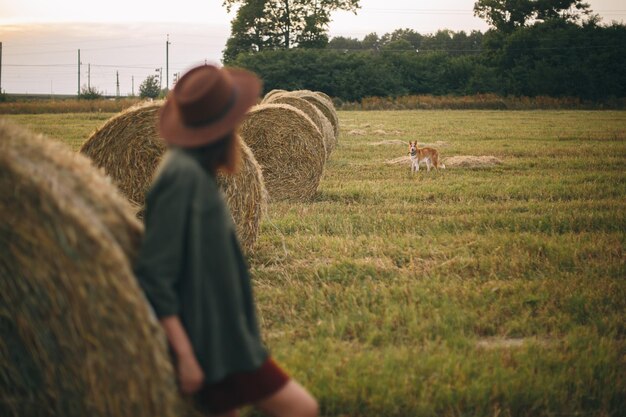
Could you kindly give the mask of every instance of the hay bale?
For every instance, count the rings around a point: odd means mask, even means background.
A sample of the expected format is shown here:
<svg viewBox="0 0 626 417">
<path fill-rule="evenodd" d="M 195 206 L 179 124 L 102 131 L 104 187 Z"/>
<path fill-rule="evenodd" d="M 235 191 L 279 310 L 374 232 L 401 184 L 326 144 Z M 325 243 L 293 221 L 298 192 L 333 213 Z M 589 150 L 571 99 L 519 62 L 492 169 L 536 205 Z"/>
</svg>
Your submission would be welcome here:
<svg viewBox="0 0 626 417">
<path fill-rule="evenodd" d="M 326 100 L 321 96 L 314 92 L 306 90 L 299 91 L 295 91 L 290 93 L 289 94 L 306 100 L 317 107 L 327 118 L 330 121 L 333 128 L 335 139 L 338 139 L 339 135 L 339 121 L 332 101 Z"/>
<path fill-rule="evenodd" d="M 334 106 L 334 105 L 333 101 L 330 96 L 329 97 L 326 93 L 319 91 L 315 91 L 315 93 L 316 93 L 324 99 L 333 104 L 333 108 Z"/>
<path fill-rule="evenodd" d="M 294 96 L 286 94 L 276 94 L 265 103 L 286 104 L 292 106 L 304 112 L 312 120 L 314 124 L 322 134 L 324 139 L 327 156 L 328 157 L 335 147 L 337 143 L 332 125 L 328 119 L 315 105 L 304 99 Z"/>
<path fill-rule="evenodd" d="M 447 168 L 454 167 L 470 168 L 489 167 L 496 165 L 502 164 L 502 160 L 494 156 L 480 156 L 462 155 L 445 158 L 444 162 Z"/>
<path fill-rule="evenodd" d="M 239 172 L 235 175 L 218 175 L 217 181 L 224 194 L 236 225 L 238 236 L 245 250 L 250 251 L 257 239 L 262 218 L 267 208 L 268 195 L 265 186 L 262 171 L 251 149 L 244 141 L 240 140 L 242 148 Z"/>
<path fill-rule="evenodd" d="M 110 119 L 87 139 L 79 151 L 88 156 L 109 175 L 127 198 L 141 209 L 138 214 L 142 218 L 145 204 L 145 195 L 149 188 L 155 171 L 166 150 L 166 145 L 158 135 L 156 128 L 157 113 L 164 102 L 157 102 L 132 107 Z M 233 176 L 218 175 L 217 181 L 224 194 L 234 220 L 241 243 L 247 252 L 252 248 L 257 238 L 261 219 L 267 205 L 267 198 L 261 171 L 251 151 L 243 144 L 241 167 L 240 172 Z"/>
<path fill-rule="evenodd" d="M 131 259 L 137 247 L 123 249 L 124 235 L 132 236 L 140 227 L 126 203 L 86 160 L 63 145 L 4 122 L 0 122 L 0 373 L 0 416 L 58 416 L 73 417 L 96 416 L 178 416 L 184 408 L 178 394 L 163 332 L 151 313 L 131 270 Z M 133 230 L 125 233 L 115 229 L 124 224 Z M 95 181 L 90 188 L 86 179 Z"/>
<path fill-rule="evenodd" d="M 285 199 L 299 201 L 310 199 L 315 193 L 322 177 L 325 159 L 324 139 L 308 116 L 296 108 L 288 105 L 268 103 L 255 106 L 249 111 L 240 128 L 241 136 L 251 149 L 262 168 L 266 188 L 271 198 L 279 200 Z"/>
<path fill-rule="evenodd" d="M 117 114 L 107 121 L 90 136 L 82 145 L 79 151 L 87 156 L 110 176 L 123 194 L 136 205 L 143 208 L 146 193 L 149 188 L 153 174 L 166 148 L 164 142 L 158 135 L 156 129 L 156 122 L 159 110 L 163 104 L 163 101 L 144 104 L 139 104 Z"/>
<path fill-rule="evenodd" d="M 282 94 L 287 92 L 286 90 L 280 89 L 273 89 L 266 94 L 262 100 L 261 103 L 265 103 L 273 97 L 273 96 Z"/>
</svg>

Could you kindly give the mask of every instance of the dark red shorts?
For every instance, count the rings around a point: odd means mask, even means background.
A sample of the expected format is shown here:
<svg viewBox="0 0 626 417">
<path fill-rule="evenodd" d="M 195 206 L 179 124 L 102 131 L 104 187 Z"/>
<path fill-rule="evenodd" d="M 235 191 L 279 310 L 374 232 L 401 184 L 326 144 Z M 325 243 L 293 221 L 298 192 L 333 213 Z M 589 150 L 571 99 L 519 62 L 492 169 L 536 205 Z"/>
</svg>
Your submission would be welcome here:
<svg viewBox="0 0 626 417">
<path fill-rule="evenodd" d="M 278 392 L 289 381 L 289 376 L 269 357 L 257 370 L 233 374 L 216 383 L 205 385 L 195 396 L 195 402 L 202 408 L 214 414 L 221 414 L 248 404 L 253 404 Z"/>
</svg>

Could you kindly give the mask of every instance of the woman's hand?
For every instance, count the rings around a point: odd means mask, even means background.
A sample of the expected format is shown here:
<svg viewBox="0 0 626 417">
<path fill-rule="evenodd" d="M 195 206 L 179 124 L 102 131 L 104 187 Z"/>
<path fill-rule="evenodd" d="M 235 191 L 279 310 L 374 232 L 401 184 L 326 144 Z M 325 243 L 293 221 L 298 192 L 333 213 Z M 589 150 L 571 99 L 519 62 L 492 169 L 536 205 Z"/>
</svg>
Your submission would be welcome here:
<svg viewBox="0 0 626 417">
<path fill-rule="evenodd" d="M 184 394 L 192 394 L 198 391 L 201 387 L 204 381 L 204 374 L 195 355 L 189 338 L 178 316 L 168 316 L 160 319 L 160 322 L 166 334 L 169 343 L 174 353 L 176 360 L 176 368 L 180 391 Z"/>
<path fill-rule="evenodd" d="M 182 393 L 188 395 L 196 393 L 202 386 L 204 381 L 204 374 L 194 354 L 180 356 L 178 359 L 177 370 L 179 386 Z"/>
</svg>

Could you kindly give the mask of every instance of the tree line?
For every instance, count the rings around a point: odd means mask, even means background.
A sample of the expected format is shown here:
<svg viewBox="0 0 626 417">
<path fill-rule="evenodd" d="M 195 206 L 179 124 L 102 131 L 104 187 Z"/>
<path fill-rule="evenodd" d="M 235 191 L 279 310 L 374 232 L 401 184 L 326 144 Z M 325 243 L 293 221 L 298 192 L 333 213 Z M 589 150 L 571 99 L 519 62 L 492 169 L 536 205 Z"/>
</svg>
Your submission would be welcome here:
<svg viewBox="0 0 626 417">
<path fill-rule="evenodd" d="M 369 96 L 396 96 L 418 94 L 462 94 L 495 93 L 500 95 L 574 97 L 591 100 L 626 97 L 626 26 L 615 23 L 604 26 L 586 3 L 579 0 L 484 0 L 475 2 L 474 13 L 488 22 L 491 27 L 486 33 L 440 30 L 433 34 L 421 34 L 412 29 L 400 29 L 381 35 L 372 33 L 360 39 L 342 37 L 328 38 L 325 30 L 330 20 L 330 12 L 341 9 L 358 12 L 359 0 L 225 0 L 224 5 L 240 4 L 223 57 L 224 64 L 247 68 L 258 73 L 264 80 L 266 91 L 277 88 L 290 90 L 299 89 L 319 90 L 343 100 L 356 101 Z"/>
</svg>

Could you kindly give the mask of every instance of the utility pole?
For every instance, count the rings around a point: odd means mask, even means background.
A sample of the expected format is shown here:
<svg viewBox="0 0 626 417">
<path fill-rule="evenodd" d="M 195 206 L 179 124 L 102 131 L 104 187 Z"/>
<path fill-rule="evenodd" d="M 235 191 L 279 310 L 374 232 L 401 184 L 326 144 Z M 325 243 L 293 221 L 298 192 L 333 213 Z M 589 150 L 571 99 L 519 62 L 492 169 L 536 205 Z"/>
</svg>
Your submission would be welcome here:
<svg viewBox="0 0 626 417">
<path fill-rule="evenodd" d="M 80 55 L 80 49 L 78 49 L 78 87 L 77 94 L 80 99 L 80 68 L 81 64 Z"/>
<path fill-rule="evenodd" d="M 132 97 L 136 96 L 135 95 L 134 90 L 134 76 L 131 76 L 132 93 Z"/>
<path fill-rule="evenodd" d="M 1 74 L 2 70 L 2 42 L 0 42 L 0 94 L 2 94 Z"/>
<path fill-rule="evenodd" d="M 120 95 L 119 78 L 119 71 L 116 71 L 116 97 L 118 97 L 118 99 Z"/>
<path fill-rule="evenodd" d="M 91 90 L 90 87 L 90 62 L 88 65 L 88 88 L 89 92 Z"/>
<path fill-rule="evenodd" d="M 166 47 L 166 90 L 169 90 L 169 44 L 170 46 L 169 38 L 169 34 L 167 34 Z"/>
</svg>

